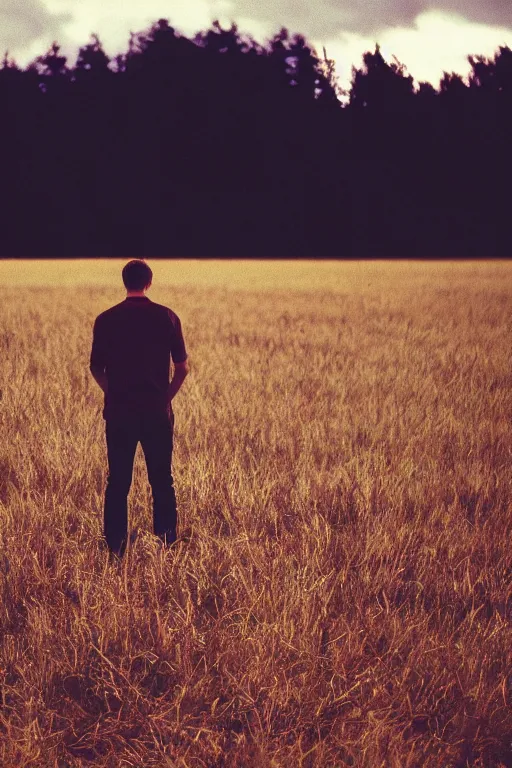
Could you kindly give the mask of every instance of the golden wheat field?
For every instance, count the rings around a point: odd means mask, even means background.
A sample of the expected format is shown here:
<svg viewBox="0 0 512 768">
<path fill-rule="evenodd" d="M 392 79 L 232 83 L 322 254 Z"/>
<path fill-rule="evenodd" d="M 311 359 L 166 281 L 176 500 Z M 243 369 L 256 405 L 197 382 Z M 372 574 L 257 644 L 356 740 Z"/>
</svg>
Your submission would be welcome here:
<svg viewBox="0 0 512 768">
<path fill-rule="evenodd" d="M 107 467 L 101 392 L 88 370 L 95 315 L 124 298 L 120 261 L 0 263 L 0 596 L 0 765 L 4 768 L 431 768 L 512 767 L 512 522 L 511 518 L 512 386 L 512 262 L 151 262 L 154 278 L 149 297 L 172 308 L 181 318 L 192 370 L 173 403 L 176 420 L 173 464 L 178 504 L 178 531 L 190 534 L 166 552 L 158 548 L 152 531 L 151 498 L 142 451 L 138 446 L 129 503 L 131 543 L 120 566 L 110 565 L 102 545 L 102 509 Z"/>
</svg>

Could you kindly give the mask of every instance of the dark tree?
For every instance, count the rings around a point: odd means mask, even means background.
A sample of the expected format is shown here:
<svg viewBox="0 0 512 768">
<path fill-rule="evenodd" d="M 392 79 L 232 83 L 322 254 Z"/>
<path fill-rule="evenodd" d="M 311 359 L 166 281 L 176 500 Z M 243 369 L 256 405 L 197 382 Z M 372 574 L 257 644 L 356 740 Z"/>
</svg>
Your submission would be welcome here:
<svg viewBox="0 0 512 768">
<path fill-rule="evenodd" d="M 355 108 L 371 107 L 371 109 L 388 112 L 393 112 L 406 109 L 411 103 L 414 91 L 412 76 L 406 75 L 405 66 L 396 60 L 391 66 L 385 61 L 380 51 L 380 47 L 377 43 L 374 54 L 367 52 L 363 55 L 364 68 L 360 69 L 352 68 L 352 81 L 350 93 L 350 104 Z"/>
<path fill-rule="evenodd" d="M 0 124 L 3 191 L 0 201 L 3 222 L 0 254 L 6 256 L 142 256 L 402 257 L 508 256 L 512 239 L 508 222 L 508 188 L 511 175 L 512 87 L 512 51 L 501 46 L 492 59 L 471 55 L 468 82 L 455 73 L 444 73 L 438 90 L 423 81 L 416 90 L 404 64 L 395 59 L 387 64 L 378 47 L 364 54 L 362 68 L 353 68 L 351 90 L 342 93 L 324 48 L 322 61 L 305 37 L 282 28 L 262 46 L 233 24 L 225 30 L 218 21 L 191 41 L 177 32 L 164 18 L 143 31 L 130 34 L 127 51 L 110 60 L 96 34 L 79 52 L 75 66 L 70 69 L 56 42 L 23 71 L 6 54 L 0 72 L 0 101 L 6 117 Z M 349 96 L 349 104 L 341 105 L 340 96 Z"/>
</svg>

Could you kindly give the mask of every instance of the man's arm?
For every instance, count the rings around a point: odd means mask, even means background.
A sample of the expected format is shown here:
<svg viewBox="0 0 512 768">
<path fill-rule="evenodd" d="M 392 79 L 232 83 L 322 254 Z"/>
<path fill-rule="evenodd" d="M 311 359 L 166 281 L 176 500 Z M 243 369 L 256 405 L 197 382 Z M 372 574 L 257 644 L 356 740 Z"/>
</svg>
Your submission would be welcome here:
<svg viewBox="0 0 512 768">
<path fill-rule="evenodd" d="M 106 394 L 108 386 L 108 379 L 105 371 L 106 367 L 105 357 L 101 335 L 98 320 L 96 320 L 94 325 L 93 336 L 93 340 L 90 359 L 90 370 L 93 377 L 105 394 Z"/>
<path fill-rule="evenodd" d="M 179 390 L 190 370 L 188 360 L 183 361 L 185 362 L 174 363 L 174 370 L 172 379 L 169 384 L 168 395 L 169 400 L 172 401 Z"/>
<path fill-rule="evenodd" d="M 108 381 L 105 370 L 100 368 L 96 368 L 91 365 L 90 370 L 92 375 L 102 390 L 106 395 L 108 386 Z"/>
</svg>

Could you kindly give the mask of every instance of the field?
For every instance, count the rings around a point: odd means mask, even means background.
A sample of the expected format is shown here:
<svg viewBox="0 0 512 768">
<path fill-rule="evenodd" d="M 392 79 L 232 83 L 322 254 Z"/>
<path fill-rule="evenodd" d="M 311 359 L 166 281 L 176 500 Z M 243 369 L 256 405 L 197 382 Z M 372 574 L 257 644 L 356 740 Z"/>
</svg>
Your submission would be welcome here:
<svg viewBox="0 0 512 768">
<path fill-rule="evenodd" d="M 129 500 L 132 542 L 120 567 L 108 564 L 101 538 L 106 456 L 101 392 L 88 371 L 94 317 L 124 297 L 120 274 L 124 262 L 0 263 L 0 765 L 4 768 L 355 768 L 512 767 L 512 523 L 511 514 L 512 388 L 512 262 L 150 263 L 155 275 L 149 297 L 174 309 L 182 320 L 192 370 L 173 404 L 176 417 L 174 466 L 180 531 L 190 535 L 165 553 L 158 549 L 151 532 L 151 494 L 139 445 Z"/>
</svg>

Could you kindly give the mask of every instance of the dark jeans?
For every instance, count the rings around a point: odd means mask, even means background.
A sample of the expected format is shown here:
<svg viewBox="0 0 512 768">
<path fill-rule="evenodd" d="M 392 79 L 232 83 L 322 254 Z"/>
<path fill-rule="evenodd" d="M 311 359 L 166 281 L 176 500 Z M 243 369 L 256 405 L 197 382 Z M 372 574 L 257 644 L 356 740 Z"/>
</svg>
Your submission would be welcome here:
<svg viewBox="0 0 512 768">
<path fill-rule="evenodd" d="M 176 541 L 176 528 L 177 520 L 176 499 L 171 468 L 173 444 L 174 414 L 170 413 L 146 414 L 131 414 L 123 418 L 106 418 L 106 438 L 109 469 L 105 494 L 104 515 L 104 534 L 109 550 L 122 557 L 126 548 L 128 529 L 127 498 L 131 486 L 134 460 L 137 445 L 140 440 L 144 454 L 153 497 L 153 522 L 154 532 L 166 545 Z"/>
</svg>

